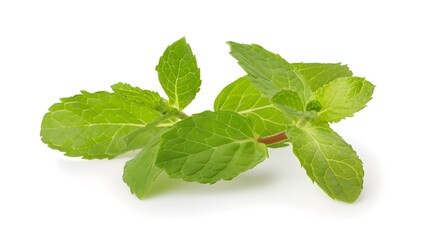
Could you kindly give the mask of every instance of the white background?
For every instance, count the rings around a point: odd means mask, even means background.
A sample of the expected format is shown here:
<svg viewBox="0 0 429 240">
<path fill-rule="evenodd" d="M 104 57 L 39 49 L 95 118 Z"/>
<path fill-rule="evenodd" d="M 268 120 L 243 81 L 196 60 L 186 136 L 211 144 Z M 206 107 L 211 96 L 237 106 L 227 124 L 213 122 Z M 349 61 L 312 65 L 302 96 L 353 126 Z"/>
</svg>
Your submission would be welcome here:
<svg viewBox="0 0 429 240">
<path fill-rule="evenodd" d="M 429 63 L 428 10 L 423 1 L 232 1 L 89 1 L 6 1 L 0 1 L 0 121 L 1 133 L 0 188 L 0 239 L 311 239 L 371 239 L 375 238 L 428 239 L 427 227 L 429 211 L 428 179 L 429 173 L 427 108 L 429 81 L 427 71 Z M 364 162 L 365 182 L 361 197 L 352 205 L 332 200 L 310 181 L 289 148 L 272 151 L 269 159 L 230 182 L 222 182 L 211 186 L 172 180 L 163 175 L 153 187 L 147 199 L 141 201 L 129 193 L 129 188 L 121 181 L 122 167 L 130 154 L 113 161 L 90 161 L 66 157 L 44 145 L 40 140 L 39 133 L 41 120 L 48 107 L 62 97 L 74 95 L 80 90 L 109 90 L 109 86 L 119 81 L 162 92 L 154 68 L 166 46 L 185 35 L 197 57 L 203 81 L 200 93 L 186 111 L 193 114 L 212 107 L 214 99 L 223 87 L 244 73 L 229 54 L 226 41 L 231 40 L 246 43 L 257 43 L 281 55 L 290 62 L 342 62 L 348 64 L 356 75 L 365 77 L 377 86 L 374 95 L 367 108 L 353 117 L 333 126 L 357 151 Z"/>
</svg>

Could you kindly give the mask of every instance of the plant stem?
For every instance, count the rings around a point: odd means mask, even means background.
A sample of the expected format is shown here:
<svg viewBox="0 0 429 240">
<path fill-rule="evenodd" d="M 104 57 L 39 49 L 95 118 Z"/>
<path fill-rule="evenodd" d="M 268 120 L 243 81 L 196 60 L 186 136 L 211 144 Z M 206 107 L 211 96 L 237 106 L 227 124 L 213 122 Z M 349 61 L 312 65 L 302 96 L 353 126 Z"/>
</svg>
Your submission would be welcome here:
<svg viewBox="0 0 429 240">
<path fill-rule="evenodd" d="M 180 119 L 183 119 L 189 117 L 189 115 L 188 115 L 182 111 L 180 111 L 179 116 Z"/>
<path fill-rule="evenodd" d="M 265 137 L 261 137 L 257 139 L 257 142 L 262 143 L 269 145 L 277 143 L 284 141 L 288 139 L 285 132 L 280 132 L 280 133 L 270 136 Z"/>
</svg>

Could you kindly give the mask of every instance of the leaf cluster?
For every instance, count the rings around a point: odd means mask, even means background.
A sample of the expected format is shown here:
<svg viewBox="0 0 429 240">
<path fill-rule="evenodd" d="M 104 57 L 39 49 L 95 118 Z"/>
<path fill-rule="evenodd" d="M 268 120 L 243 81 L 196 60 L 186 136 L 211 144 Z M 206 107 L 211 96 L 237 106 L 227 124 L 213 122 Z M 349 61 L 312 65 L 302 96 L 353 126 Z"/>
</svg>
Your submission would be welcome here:
<svg viewBox="0 0 429 240">
<path fill-rule="evenodd" d="M 194 99 L 201 86 L 200 71 L 195 57 L 187 41 L 183 37 L 166 48 L 156 67 L 160 83 L 167 97 L 163 98 L 159 93 L 122 83 L 112 85 L 112 92 L 82 92 L 52 105 L 44 116 L 41 127 L 41 140 L 50 147 L 62 151 L 68 156 L 89 159 L 111 159 L 128 151 L 139 150 L 135 157 L 127 162 L 124 167 L 123 180 L 138 198 L 143 198 L 162 171 L 172 178 L 179 178 L 186 181 L 212 184 L 222 180 L 229 180 L 254 167 L 268 157 L 268 149 L 292 145 L 293 150 L 310 179 L 332 198 L 346 202 L 354 202 L 362 191 L 364 173 L 361 160 L 351 146 L 343 138 L 330 128 L 329 124 L 337 122 L 363 109 L 371 98 L 375 86 L 363 78 L 355 76 L 346 65 L 315 63 L 289 63 L 279 55 L 271 52 L 258 45 L 228 42 L 232 54 L 246 74 L 224 88 L 216 98 L 213 111 L 206 111 L 188 116 L 183 111 Z"/>
</svg>

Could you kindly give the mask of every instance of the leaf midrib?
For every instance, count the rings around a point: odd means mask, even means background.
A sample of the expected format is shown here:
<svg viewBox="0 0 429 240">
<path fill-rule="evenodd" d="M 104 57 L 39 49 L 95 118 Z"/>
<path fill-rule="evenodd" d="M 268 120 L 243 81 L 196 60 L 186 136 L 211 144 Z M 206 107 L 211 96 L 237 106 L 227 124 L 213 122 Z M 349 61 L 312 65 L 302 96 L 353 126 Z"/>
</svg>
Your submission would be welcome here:
<svg viewBox="0 0 429 240">
<path fill-rule="evenodd" d="M 99 123 L 95 124 L 88 124 L 80 125 L 66 126 L 50 128 L 49 127 L 47 128 L 46 127 L 42 129 L 49 129 L 51 130 L 58 129 L 65 129 L 79 127 L 86 127 L 103 126 L 129 126 L 140 127 L 144 127 L 148 124 L 142 124 L 124 123 Z"/>
<path fill-rule="evenodd" d="M 176 75 L 174 87 L 175 101 L 175 105 L 176 105 L 179 110 L 180 108 L 179 100 L 178 89 L 178 83 L 180 78 L 179 76 L 182 63 L 182 60 L 184 59 L 180 59 L 178 69 Z"/>
<path fill-rule="evenodd" d="M 330 170 L 334 173 L 332 170 L 332 168 L 330 162 L 326 156 L 324 152 L 321 147 L 321 146 L 317 140 L 310 131 L 308 133 L 313 140 L 317 146 L 319 150 L 328 164 Z M 342 193 L 347 196 L 344 191 L 342 187 L 339 183 L 338 177 L 337 177 L 335 173 L 334 176 L 336 180 L 338 183 L 339 188 L 340 188 Z M 329 187 L 325 179 L 324 179 L 326 186 L 331 193 L 332 197 L 333 196 L 333 192 L 332 191 Z"/>
<path fill-rule="evenodd" d="M 251 108 L 245 110 L 239 111 L 237 112 L 240 114 L 244 114 L 257 111 L 260 110 L 272 107 L 274 107 L 274 105 L 272 104 L 268 104 L 270 105 L 261 106 L 263 107 Z"/>
</svg>

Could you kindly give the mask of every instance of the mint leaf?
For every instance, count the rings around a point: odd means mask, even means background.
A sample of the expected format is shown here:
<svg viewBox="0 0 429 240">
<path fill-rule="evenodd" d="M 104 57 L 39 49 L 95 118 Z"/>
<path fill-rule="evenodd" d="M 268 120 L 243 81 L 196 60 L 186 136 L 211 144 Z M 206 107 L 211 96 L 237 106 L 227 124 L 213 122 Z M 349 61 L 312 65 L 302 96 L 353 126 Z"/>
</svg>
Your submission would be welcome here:
<svg viewBox="0 0 429 240">
<path fill-rule="evenodd" d="M 206 111 L 201 113 L 193 115 L 177 123 L 167 132 L 162 135 L 159 151 L 157 156 L 156 165 L 168 173 L 171 178 L 181 178 L 187 181 L 194 181 L 202 183 L 214 183 L 222 179 L 229 180 L 235 177 L 240 173 L 252 168 L 268 157 L 267 148 L 264 144 L 257 142 L 257 137 L 253 132 L 253 123 L 251 119 L 240 115 L 234 112 L 225 111 L 213 112 Z"/>
<path fill-rule="evenodd" d="M 313 92 L 317 90 L 321 87 L 329 82 L 341 77 L 350 77 L 354 74 L 350 70 L 347 65 L 342 65 L 339 63 L 335 64 L 329 63 L 292 63 L 292 66 L 306 79 L 308 84 Z"/>
<path fill-rule="evenodd" d="M 129 186 L 131 193 L 136 195 L 140 199 L 142 199 L 152 183 L 157 179 L 162 170 L 155 165 L 156 157 L 157 152 L 160 145 L 160 136 L 169 129 L 167 128 L 159 129 L 157 133 L 151 136 L 152 140 L 148 144 L 144 146 L 140 153 L 131 160 L 127 162 L 124 168 L 123 181 Z"/>
<path fill-rule="evenodd" d="M 285 130 L 287 125 L 292 123 L 292 118 L 288 115 L 285 114 L 274 106 L 270 99 L 264 95 L 251 83 L 247 76 L 240 78 L 227 86 L 221 92 L 217 97 L 214 104 L 215 111 L 222 110 L 234 111 L 252 118 L 254 125 L 253 131 L 260 136 L 265 136 L 272 135 Z"/>
<path fill-rule="evenodd" d="M 231 49 L 230 54 L 237 59 L 240 65 L 251 78 L 250 78 L 256 87 L 269 97 L 273 96 L 282 89 L 294 91 L 298 94 L 303 103 L 307 103 L 307 101 L 311 96 L 311 90 L 305 78 L 290 64 L 279 55 L 266 50 L 260 46 L 255 44 L 248 45 L 246 44 L 241 44 L 233 42 L 228 42 Z"/>
<path fill-rule="evenodd" d="M 41 133 L 42 141 L 52 148 L 65 152 L 65 155 L 74 157 L 81 156 L 86 159 L 103 158 L 112 158 L 126 151 L 127 142 L 123 138 L 137 129 L 144 127 L 150 122 L 154 120 L 162 114 L 143 105 L 128 101 L 127 99 L 118 94 L 105 92 L 88 93 L 82 90 L 81 94 L 68 98 L 62 98 L 60 103 L 52 105 L 48 113 L 44 116 L 41 127 Z"/>
<path fill-rule="evenodd" d="M 336 133 L 326 125 L 322 126 L 311 126 L 300 129 L 293 126 L 288 133 L 293 147 L 293 151 L 300 161 L 312 181 L 317 183 L 331 198 L 350 203 L 355 201 L 359 196 L 363 186 L 363 179 L 364 173 L 361 161 L 352 147 L 348 144 Z"/>
<path fill-rule="evenodd" d="M 126 83 L 118 83 L 111 86 L 112 90 L 116 93 L 120 94 L 126 98 L 130 101 L 132 101 L 143 104 L 151 108 L 155 108 L 159 107 L 161 100 L 161 99 L 160 95 L 156 92 L 151 91 L 147 90 L 143 90 L 138 87 L 133 87 L 130 85 Z"/>
<path fill-rule="evenodd" d="M 184 37 L 171 45 L 166 49 L 163 55 L 160 59 L 156 69 L 158 73 L 159 80 L 165 92 L 169 98 L 169 101 L 171 105 L 180 110 L 184 109 L 195 97 L 200 88 L 201 83 L 200 76 L 200 70 L 197 65 L 196 59 L 192 52 L 191 48 Z"/>
<path fill-rule="evenodd" d="M 314 98 L 320 102 L 322 107 L 318 113 L 317 120 L 323 122 L 337 122 L 346 117 L 351 117 L 354 113 L 359 111 L 365 107 L 367 103 L 371 98 L 375 86 L 363 78 L 355 77 L 349 77 L 347 78 L 339 78 L 325 85 L 316 92 Z"/>
</svg>

